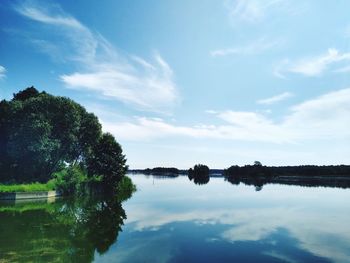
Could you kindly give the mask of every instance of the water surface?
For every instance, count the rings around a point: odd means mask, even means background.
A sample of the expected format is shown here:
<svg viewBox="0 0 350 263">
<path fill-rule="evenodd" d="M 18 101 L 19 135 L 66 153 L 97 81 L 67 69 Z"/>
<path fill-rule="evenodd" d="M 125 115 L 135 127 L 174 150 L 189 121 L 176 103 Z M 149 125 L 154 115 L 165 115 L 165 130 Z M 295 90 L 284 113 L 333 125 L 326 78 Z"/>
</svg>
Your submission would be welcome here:
<svg viewBox="0 0 350 263">
<path fill-rule="evenodd" d="M 89 199 L 60 200 L 53 203 L 43 203 L 8 205 L 0 205 L 0 262 L 16 261 L 33 262 L 62 261 L 73 262 L 350 262 L 350 190 L 335 188 L 289 186 L 283 185 L 266 185 L 261 189 L 250 186 L 230 184 L 222 178 L 211 178 L 209 184 L 197 185 L 184 176 L 173 178 L 159 178 L 141 175 L 130 175 L 139 190 L 130 198 L 124 202 Z"/>
</svg>

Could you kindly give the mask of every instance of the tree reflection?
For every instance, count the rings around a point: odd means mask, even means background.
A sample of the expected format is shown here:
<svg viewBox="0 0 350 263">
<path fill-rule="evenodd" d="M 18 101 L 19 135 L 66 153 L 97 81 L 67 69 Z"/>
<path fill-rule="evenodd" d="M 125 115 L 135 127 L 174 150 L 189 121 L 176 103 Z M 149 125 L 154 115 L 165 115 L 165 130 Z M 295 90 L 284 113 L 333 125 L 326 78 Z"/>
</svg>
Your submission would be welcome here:
<svg viewBox="0 0 350 263">
<path fill-rule="evenodd" d="M 95 251 L 101 254 L 106 253 L 112 244 L 116 242 L 119 233 L 122 229 L 126 215 L 125 211 L 122 206 L 122 201 L 117 198 L 107 197 L 94 198 L 90 196 L 82 199 L 61 200 L 52 204 L 44 203 L 33 203 L 11 206 L 0 206 L 0 232 L 2 237 L 0 239 L 0 257 L 6 261 L 15 262 L 38 262 L 57 261 L 61 262 L 65 261 L 70 262 L 93 262 Z"/>
<path fill-rule="evenodd" d="M 210 177 L 209 176 L 207 177 L 197 177 L 193 178 L 193 182 L 198 185 L 202 185 L 206 184 L 210 181 Z"/>
</svg>

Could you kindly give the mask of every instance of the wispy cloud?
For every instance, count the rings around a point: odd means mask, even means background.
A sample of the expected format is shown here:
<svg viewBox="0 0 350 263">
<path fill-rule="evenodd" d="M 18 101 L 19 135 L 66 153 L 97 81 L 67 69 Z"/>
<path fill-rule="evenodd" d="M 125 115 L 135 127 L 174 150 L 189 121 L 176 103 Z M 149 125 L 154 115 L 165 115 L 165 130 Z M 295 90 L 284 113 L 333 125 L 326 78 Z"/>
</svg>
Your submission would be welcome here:
<svg viewBox="0 0 350 263">
<path fill-rule="evenodd" d="M 142 64 L 140 65 L 131 64 L 129 61 L 127 67 L 120 69 L 116 64 L 98 64 L 93 66 L 93 72 L 84 73 L 77 72 L 69 75 L 62 75 L 60 78 L 68 87 L 99 92 L 102 95 L 109 98 L 113 98 L 146 110 L 158 111 L 166 109 L 174 103 L 178 99 L 177 94 L 176 87 L 172 79 L 173 75 L 172 71 L 168 65 L 158 53 L 154 57 L 154 63 L 149 68 Z"/>
<path fill-rule="evenodd" d="M 350 53 L 345 53 L 341 54 L 337 49 L 330 48 L 327 53 L 319 56 L 307 59 L 304 59 L 298 62 L 290 67 L 289 71 L 296 73 L 298 73 L 309 76 L 315 76 L 319 75 L 325 71 L 330 65 L 338 62 L 346 60 L 350 60 Z"/>
<path fill-rule="evenodd" d="M 270 98 L 262 99 L 257 101 L 258 104 L 269 105 L 285 100 L 289 98 L 293 97 L 293 94 L 289 92 L 285 92 L 271 97 Z"/>
<path fill-rule="evenodd" d="M 345 138 L 349 138 L 350 134 L 348 127 L 350 112 L 350 88 L 324 94 L 324 95 L 293 106 L 281 121 L 277 122 L 263 114 L 254 112 L 226 111 L 210 111 L 208 112 L 225 122 L 221 125 L 211 125 L 182 126 L 160 119 L 156 119 L 141 117 L 136 118 L 135 121 L 130 121 L 119 123 L 104 123 L 105 129 L 113 133 L 119 138 L 124 140 L 139 141 L 178 136 L 188 137 L 200 139 L 218 139 L 231 140 L 254 141 L 278 143 L 293 143 L 305 140 L 320 139 Z"/>
<path fill-rule="evenodd" d="M 132 54 L 117 52 L 116 48 L 100 34 L 92 31 L 72 16 L 63 11 L 59 5 L 52 5 L 40 6 L 30 0 L 16 7 L 18 13 L 31 20 L 40 23 L 43 27 L 43 37 L 34 36 L 31 43 L 35 43 L 40 50 L 55 58 L 60 58 L 67 61 L 72 61 L 78 70 L 72 73 L 64 74 L 59 77 L 68 88 L 94 92 L 101 96 L 119 101 L 138 109 L 159 112 L 167 112 L 178 102 L 179 98 L 172 69 L 159 53 L 155 52 L 151 61 L 147 61 Z"/>
<path fill-rule="evenodd" d="M 77 20 L 73 17 L 67 14 L 57 5 L 51 6 L 51 7 L 39 5 L 32 6 L 30 2 L 26 2 L 24 5 L 16 6 L 16 10 L 23 15 L 33 20 L 47 24 L 62 26 L 66 26 L 66 27 L 86 30 L 86 28 Z"/>
<path fill-rule="evenodd" d="M 230 19 L 232 22 L 239 21 L 247 22 L 252 23 L 257 23 L 263 20 L 267 15 L 270 12 L 277 9 L 284 8 L 288 5 L 288 0 L 267 0 L 263 1 L 255 0 L 225 0 L 225 5 L 229 12 Z"/>
<path fill-rule="evenodd" d="M 17 12 L 28 19 L 38 23 L 41 27 L 33 32 L 29 31 L 25 33 L 30 37 L 30 42 L 38 47 L 39 51 L 43 52 L 56 59 L 59 58 L 63 61 L 73 61 L 86 64 L 93 63 L 95 59 L 97 49 L 99 48 L 100 37 L 96 32 L 95 34 L 75 18 L 64 12 L 60 6 L 56 4 L 51 4 L 43 5 L 42 1 L 40 4 L 35 1 L 24 1 L 21 5 L 17 5 L 15 9 Z"/>
<path fill-rule="evenodd" d="M 261 53 L 267 50 L 273 49 L 274 48 L 281 44 L 283 42 L 280 40 L 270 41 L 265 38 L 261 38 L 256 41 L 252 43 L 243 46 L 227 48 L 223 49 L 219 49 L 211 51 L 210 53 L 212 57 L 226 56 L 229 55 L 252 55 Z"/>
<path fill-rule="evenodd" d="M 285 74 L 289 72 L 311 77 L 320 75 L 327 71 L 330 67 L 340 65 L 338 64 L 342 62 L 346 62 L 350 61 L 350 53 L 348 52 L 342 53 L 338 51 L 338 50 L 334 48 L 330 48 L 326 53 L 313 57 L 309 57 L 300 59 L 296 61 L 283 60 L 275 69 L 274 74 L 279 77 L 285 77 Z M 341 66 L 341 68 L 334 71 L 341 72 L 347 72 L 344 70 L 344 66 Z"/>
<path fill-rule="evenodd" d="M 0 65 L 0 79 L 1 79 L 5 78 L 6 74 L 6 68 Z"/>
</svg>

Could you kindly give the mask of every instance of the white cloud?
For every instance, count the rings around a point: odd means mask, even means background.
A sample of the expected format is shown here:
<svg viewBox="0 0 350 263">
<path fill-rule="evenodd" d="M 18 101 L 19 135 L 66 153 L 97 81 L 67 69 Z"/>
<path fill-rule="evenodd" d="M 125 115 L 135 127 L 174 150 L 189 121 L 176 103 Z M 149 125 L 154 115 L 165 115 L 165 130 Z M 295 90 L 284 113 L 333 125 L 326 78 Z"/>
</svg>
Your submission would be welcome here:
<svg viewBox="0 0 350 263">
<path fill-rule="evenodd" d="M 173 74 L 170 68 L 162 58 L 157 54 L 154 59 L 156 61 L 150 66 L 142 64 L 138 67 L 129 63 L 128 67 L 120 68 L 116 65 L 112 64 L 104 64 L 94 65 L 92 72 L 84 73 L 77 72 L 72 74 L 61 76 L 61 80 L 70 88 L 95 91 L 106 97 L 116 99 L 143 109 L 155 111 L 168 109 L 178 99 L 176 87 L 173 81 Z"/>
<path fill-rule="evenodd" d="M 298 62 L 289 69 L 289 71 L 309 76 L 314 76 L 319 75 L 325 71 L 329 65 L 338 62 L 345 60 L 350 60 L 350 53 L 348 53 L 340 54 L 338 50 L 336 49 L 329 49 L 327 53 L 323 55 L 313 58 L 301 60 L 302 61 Z"/>
<path fill-rule="evenodd" d="M 56 60 L 65 61 L 73 61 L 89 65 L 89 64 L 94 63 L 96 52 L 102 39 L 98 34 L 95 34 L 73 17 L 63 11 L 59 5 L 40 5 L 34 1 L 26 1 L 21 5 L 17 5 L 16 10 L 18 13 L 31 20 L 39 23 L 43 26 L 42 30 L 46 33 L 44 35 L 40 29 L 34 32 L 27 32 L 30 36 L 30 42 L 38 47 L 40 51 L 47 54 Z"/>
<path fill-rule="evenodd" d="M 1 79 L 5 78 L 6 74 L 6 68 L 0 65 L 0 79 Z"/>
<path fill-rule="evenodd" d="M 227 123 L 223 125 L 203 125 L 187 126 L 175 125 L 165 121 L 142 117 L 136 118 L 134 122 L 111 123 L 107 122 L 103 122 L 103 126 L 105 130 L 114 134 L 121 140 L 140 141 L 145 141 L 154 139 L 180 136 L 198 139 L 220 139 L 237 140 L 254 141 L 273 142 L 278 143 L 285 142 L 290 140 L 286 134 L 281 138 L 280 133 L 286 132 L 267 120 L 266 120 L 261 116 L 254 113 L 246 112 L 234 112 L 228 111 L 219 113 L 219 118 L 227 118 Z M 231 115 L 237 116 L 237 119 L 228 119 Z"/>
<path fill-rule="evenodd" d="M 264 52 L 264 51 L 272 49 L 281 44 L 282 41 L 278 40 L 274 41 L 269 41 L 264 38 L 261 38 L 254 42 L 244 46 L 228 48 L 224 49 L 219 49 L 211 51 L 210 53 L 212 57 L 226 56 L 229 55 L 252 55 Z"/>
<path fill-rule="evenodd" d="M 45 26 L 43 29 L 46 34 L 41 34 L 39 38 L 30 40 L 37 45 L 41 51 L 47 53 L 56 60 L 72 61 L 78 69 L 75 73 L 61 74 L 60 79 L 65 83 L 66 87 L 84 91 L 90 91 L 109 99 L 120 101 L 135 108 L 145 110 L 157 112 L 167 112 L 179 101 L 179 97 L 174 79 L 173 71 L 161 55 L 155 52 L 152 61 L 148 61 L 135 55 L 117 52 L 116 48 L 111 43 L 98 33 L 92 31 L 70 15 L 65 13 L 58 5 L 44 6 L 33 5 L 33 1 L 22 4 L 15 9 L 22 15 Z"/>
<path fill-rule="evenodd" d="M 261 114 L 253 112 L 225 111 L 208 111 L 212 114 L 225 122 L 220 125 L 205 125 L 185 126 L 179 125 L 159 119 L 155 119 L 142 117 L 138 117 L 132 122 L 128 121 L 119 123 L 112 123 L 104 122 L 103 127 L 108 131 L 114 133 L 120 140 L 140 141 L 177 136 L 189 137 L 199 139 L 216 139 L 233 140 L 254 141 L 278 143 L 294 143 L 306 140 L 350 138 L 350 131 L 347 126 L 350 120 L 350 88 L 328 93 L 300 104 L 293 106 L 281 121 L 277 122 Z"/>
<path fill-rule="evenodd" d="M 284 93 L 273 96 L 269 98 L 263 99 L 257 101 L 258 104 L 269 105 L 285 100 L 289 98 L 293 97 L 293 94 L 289 92 L 284 92 Z"/>
<path fill-rule="evenodd" d="M 320 138 L 325 139 L 344 138 L 348 138 L 350 134 L 349 128 L 350 114 L 350 88 L 328 93 L 300 104 L 296 105 L 291 108 L 292 113 L 287 116 L 284 122 L 284 125 L 287 130 L 292 129 L 296 131 L 297 137 L 307 139 Z"/>
<path fill-rule="evenodd" d="M 322 74 L 326 71 L 332 66 L 336 66 L 337 63 L 346 62 L 350 61 L 350 52 L 341 53 L 337 49 L 331 48 L 325 53 L 318 56 L 314 57 L 303 58 L 296 61 L 292 62 L 288 60 L 284 60 L 275 68 L 274 75 L 278 77 L 285 78 L 285 73 L 289 72 L 303 75 L 311 77 L 318 76 Z M 337 72 L 346 72 L 348 68 L 343 66 L 339 69 L 335 70 Z"/>
</svg>

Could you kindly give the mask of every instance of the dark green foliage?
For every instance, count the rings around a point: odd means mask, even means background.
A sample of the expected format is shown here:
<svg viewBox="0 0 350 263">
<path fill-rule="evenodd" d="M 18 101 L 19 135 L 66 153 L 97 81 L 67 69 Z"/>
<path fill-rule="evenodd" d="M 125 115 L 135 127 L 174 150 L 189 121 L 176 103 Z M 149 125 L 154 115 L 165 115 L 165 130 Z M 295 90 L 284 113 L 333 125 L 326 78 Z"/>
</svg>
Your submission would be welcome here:
<svg viewBox="0 0 350 263">
<path fill-rule="evenodd" d="M 254 166 L 262 166 L 262 163 L 259 161 L 255 161 L 254 164 Z"/>
<path fill-rule="evenodd" d="M 61 173 L 69 173 L 65 176 L 67 191 L 71 191 L 72 184 L 77 183 L 80 176 L 75 176 L 77 172 L 76 163 L 84 170 L 87 165 L 87 160 L 90 160 L 88 167 L 94 168 L 93 173 L 88 174 L 101 175 L 107 185 L 113 181 L 119 181 L 126 170 L 125 159 L 120 146 L 110 134 L 102 135 L 101 125 L 94 114 L 86 112 L 85 108 L 68 98 L 55 96 L 42 92 L 38 92 L 33 86 L 16 94 L 11 101 L 0 101 L 0 182 L 7 183 L 40 182 L 46 182 L 52 178 L 52 174 L 60 170 L 67 165 L 71 167 Z M 96 164 L 91 163 L 96 160 Z"/>
<path fill-rule="evenodd" d="M 149 168 L 148 168 L 142 171 L 144 172 L 142 173 L 155 175 L 170 176 L 178 176 L 179 172 L 180 171 L 176 168 L 170 167 L 156 167 L 151 169 Z"/>
<path fill-rule="evenodd" d="M 206 184 L 208 183 L 210 179 L 209 174 L 209 167 L 205 165 L 200 164 L 196 164 L 193 169 L 191 168 L 189 169 L 188 174 L 189 179 L 191 180 L 193 179 L 195 184 Z"/>
<path fill-rule="evenodd" d="M 86 173 L 87 174 L 83 167 L 79 164 L 75 164 L 63 169 L 58 172 L 54 173 L 53 176 L 55 178 L 56 186 L 57 190 L 58 190 L 64 194 L 72 194 L 77 193 L 83 189 L 84 185 L 88 180 Z"/>
<path fill-rule="evenodd" d="M 25 101 L 26 100 L 30 98 L 31 98 L 35 97 L 41 94 L 32 86 L 22 91 L 20 91 L 16 94 L 13 94 L 13 100 Z"/>
<path fill-rule="evenodd" d="M 89 137 L 90 129 L 89 125 L 81 126 L 84 119 L 91 118 L 82 106 L 67 98 L 54 96 L 44 93 L 40 93 L 32 87 L 14 95 L 14 99 L 9 102 L 2 102 L 0 105 L 0 113 L 2 126 L 1 133 L 4 134 L 0 169 L 5 178 L 0 178 L 1 181 L 30 182 L 34 181 L 45 182 L 51 178 L 51 174 L 56 171 L 62 163 L 71 163 L 85 154 L 81 149 L 86 149 L 85 142 L 85 137 Z M 100 133 L 102 129 L 97 124 L 92 127 Z"/>
<path fill-rule="evenodd" d="M 93 148 L 92 153 L 89 157 L 87 161 L 87 165 L 88 171 L 90 176 L 94 176 L 98 175 L 101 176 L 101 181 L 106 191 L 114 191 L 117 186 L 118 182 L 122 179 L 127 170 L 125 155 L 123 155 L 121 146 L 110 133 L 104 133 L 97 143 Z"/>
<path fill-rule="evenodd" d="M 326 186 L 345 187 L 349 187 L 350 170 L 350 166 L 343 165 L 335 166 L 317 166 L 313 165 L 295 166 L 268 167 L 262 165 L 260 162 L 255 162 L 254 165 L 237 166 L 232 166 L 224 170 L 223 172 L 225 179 L 234 184 L 238 184 L 242 182 L 249 185 L 261 186 L 267 183 L 274 183 L 291 184 L 307 186 Z"/>
<path fill-rule="evenodd" d="M 295 176 L 295 175 L 308 177 L 329 176 L 350 176 L 350 166 L 346 165 L 330 166 L 318 166 L 314 165 L 292 166 L 269 167 L 255 164 L 253 165 L 246 165 L 241 167 L 236 165 L 228 168 L 224 170 L 224 176 L 238 177 L 253 176 Z"/>
<path fill-rule="evenodd" d="M 270 176 L 272 175 L 271 171 L 268 167 L 264 166 L 259 162 L 258 165 L 255 161 L 254 165 L 246 165 L 242 167 L 236 166 L 232 166 L 227 169 L 224 170 L 224 174 L 225 176 L 242 177 L 253 176 L 251 177 L 266 176 Z"/>
</svg>

